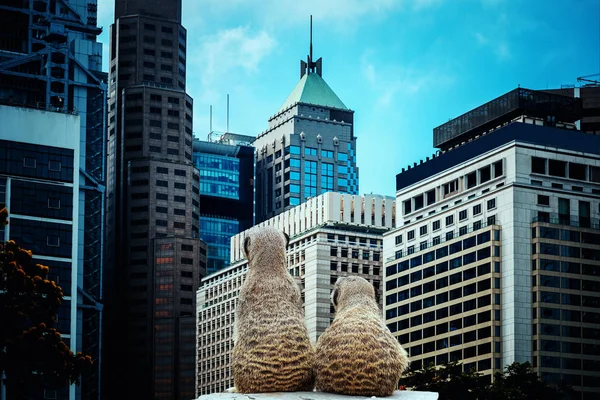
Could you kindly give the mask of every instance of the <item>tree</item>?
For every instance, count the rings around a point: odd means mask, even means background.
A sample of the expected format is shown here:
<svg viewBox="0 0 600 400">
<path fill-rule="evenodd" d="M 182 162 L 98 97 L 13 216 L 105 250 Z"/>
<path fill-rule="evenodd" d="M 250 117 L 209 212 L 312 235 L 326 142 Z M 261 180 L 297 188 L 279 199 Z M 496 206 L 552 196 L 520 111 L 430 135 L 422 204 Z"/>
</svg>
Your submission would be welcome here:
<svg viewBox="0 0 600 400">
<path fill-rule="evenodd" d="M 463 368 L 462 364 L 455 362 L 450 363 L 443 364 L 438 367 L 432 364 L 418 370 L 410 369 L 400 381 L 401 385 L 412 390 L 438 392 L 440 400 L 473 400 L 486 398 L 485 394 L 488 392 L 488 380 L 481 374 L 473 370 L 468 372 L 463 372 Z"/>
<path fill-rule="evenodd" d="M 498 400 L 521 400 L 530 399 L 559 400 L 563 399 L 572 392 L 571 388 L 564 384 L 558 385 L 551 385 L 541 379 L 533 370 L 530 362 L 520 363 L 516 362 L 507 366 L 504 372 L 497 372 L 494 377 L 494 381 L 490 388 L 491 399 Z"/>
<path fill-rule="evenodd" d="M 528 362 L 522 363 L 515 362 L 506 367 L 506 370 L 495 374 L 493 384 L 489 383 L 490 379 L 475 371 L 464 372 L 461 364 L 454 362 L 437 366 L 431 364 L 419 370 L 409 370 L 400 382 L 401 387 L 412 390 L 439 392 L 439 400 L 531 400 L 560 400 L 568 397 L 572 390 L 566 385 L 551 385 L 539 378 Z"/>
<path fill-rule="evenodd" d="M 79 376 L 92 366 L 92 358 L 81 353 L 74 354 L 63 341 L 60 334 L 52 326 L 55 322 L 55 316 L 63 298 L 62 289 L 53 281 L 47 279 L 49 268 L 34 262 L 32 252 L 21 248 L 11 239 L 0 251 L 0 375 L 5 374 L 7 387 L 11 396 L 20 397 L 25 389 L 30 387 L 59 388 L 78 381 Z M 8 224 L 8 211 L 3 207 L 0 211 L 0 224 L 4 225 Z"/>
</svg>

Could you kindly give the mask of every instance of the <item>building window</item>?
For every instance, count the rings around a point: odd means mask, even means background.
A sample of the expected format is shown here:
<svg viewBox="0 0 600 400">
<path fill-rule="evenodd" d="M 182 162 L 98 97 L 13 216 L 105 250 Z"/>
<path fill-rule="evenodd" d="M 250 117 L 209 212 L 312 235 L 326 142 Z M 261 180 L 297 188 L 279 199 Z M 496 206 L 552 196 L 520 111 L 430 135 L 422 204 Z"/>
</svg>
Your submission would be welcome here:
<svg viewBox="0 0 600 400">
<path fill-rule="evenodd" d="M 546 206 L 550 206 L 550 200 L 549 196 L 541 195 L 537 195 L 537 204 L 539 205 Z"/>
<path fill-rule="evenodd" d="M 490 166 L 485 166 L 487 167 L 484 167 L 479 170 L 479 174 L 480 178 L 479 182 L 482 183 L 489 181 L 491 178 L 491 170 Z"/>
<path fill-rule="evenodd" d="M 322 150 L 321 152 L 321 156 L 324 158 L 333 158 L 334 156 L 334 155 L 333 151 L 326 150 Z"/>
<path fill-rule="evenodd" d="M 49 161 L 48 167 L 50 171 L 60 172 L 62 166 L 60 161 L 50 160 Z"/>
<path fill-rule="evenodd" d="M 299 146 L 290 146 L 285 148 L 286 150 L 286 154 L 299 155 L 300 155 L 301 150 Z"/>
<path fill-rule="evenodd" d="M 467 189 L 469 189 L 476 186 L 477 184 L 477 176 L 476 172 L 472 172 L 466 176 L 466 183 Z"/>
<path fill-rule="evenodd" d="M 532 157 L 531 161 L 532 165 L 532 173 L 546 174 L 546 159 L 544 158 L 536 157 Z"/>
<path fill-rule="evenodd" d="M 564 161 L 562 161 L 551 159 L 547 161 L 549 161 L 548 175 L 552 176 L 561 177 L 566 177 L 566 169 L 567 163 Z"/>
<path fill-rule="evenodd" d="M 395 236 L 395 244 L 397 245 L 402 244 L 403 239 L 402 238 L 402 234 Z"/>
<path fill-rule="evenodd" d="M 427 234 L 428 227 L 426 226 L 428 225 L 423 225 L 425 226 L 421 226 L 419 230 L 420 230 L 420 235 L 422 236 Z"/>
<path fill-rule="evenodd" d="M 36 159 L 31 157 L 23 157 L 23 166 L 26 168 L 36 168 Z"/>
<path fill-rule="evenodd" d="M 491 199 L 487 201 L 487 210 L 491 210 L 496 208 L 496 199 Z"/>
<path fill-rule="evenodd" d="M 458 179 L 457 179 L 443 185 L 443 193 L 444 197 L 446 197 L 450 195 L 455 193 L 458 189 Z"/>
<path fill-rule="evenodd" d="M 415 231 L 413 230 L 411 230 L 407 232 L 407 240 L 414 240 L 415 236 Z"/>
<path fill-rule="evenodd" d="M 60 199 L 50 198 L 48 198 L 48 208 L 51 209 L 59 209 L 61 208 L 61 204 Z"/>
<path fill-rule="evenodd" d="M 433 221 L 432 228 L 433 231 L 436 231 L 440 229 L 440 220 L 435 220 L 437 221 Z"/>
<path fill-rule="evenodd" d="M 455 216 L 451 215 L 449 216 L 447 216 L 445 222 L 446 226 L 450 226 L 453 225 L 454 222 L 453 217 Z"/>
<path fill-rule="evenodd" d="M 467 210 L 463 210 L 459 212 L 459 221 L 465 220 L 467 217 Z"/>
<path fill-rule="evenodd" d="M 317 150 L 316 148 L 306 147 L 305 150 L 305 155 L 312 156 L 317 156 Z"/>
<path fill-rule="evenodd" d="M 412 210 L 411 205 L 411 200 L 407 200 L 403 202 L 404 208 L 404 214 L 409 214 L 411 211 Z"/>
<path fill-rule="evenodd" d="M 475 205 L 473 208 L 473 215 L 477 215 L 481 213 L 481 205 L 479 204 L 480 205 Z"/>
</svg>

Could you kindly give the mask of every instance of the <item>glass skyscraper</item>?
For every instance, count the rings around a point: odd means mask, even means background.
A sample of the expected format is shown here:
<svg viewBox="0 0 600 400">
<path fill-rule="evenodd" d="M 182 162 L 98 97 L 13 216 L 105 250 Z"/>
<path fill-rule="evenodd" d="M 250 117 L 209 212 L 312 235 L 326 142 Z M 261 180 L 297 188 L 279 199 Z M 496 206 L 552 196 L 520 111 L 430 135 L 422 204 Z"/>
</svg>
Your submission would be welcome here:
<svg viewBox="0 0 600 400">
<path fill-rule="evenodd" d="M 215 272 L 229 265 L 230 261 L 230 237 L 253 226 L 253 190 L 254 168 L 254 148 L 247 144 L 254 138 L 229 133 L 220 135 L 218 140 L 214 142 L 195 140 L 193 150 L 193 161 L 200 174 L 200 238 L 208 244 L 207 263 L 207 275 Z"/>
</svg>

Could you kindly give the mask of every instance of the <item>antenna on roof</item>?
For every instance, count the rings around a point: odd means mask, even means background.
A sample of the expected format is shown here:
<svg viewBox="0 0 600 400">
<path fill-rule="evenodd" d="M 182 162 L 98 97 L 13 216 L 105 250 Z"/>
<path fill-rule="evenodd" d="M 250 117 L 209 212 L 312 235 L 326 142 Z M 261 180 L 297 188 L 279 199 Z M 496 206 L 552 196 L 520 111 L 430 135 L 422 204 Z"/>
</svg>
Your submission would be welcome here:
<svg viewBox="0 0 600 400">
<path fill-rule="evenodd" d="M 313 58 L 313 43 L 312 34 L 313 30 L 312 23 L 312 14 L 310 17 L 310 45 L 309 66 L 312 62 Z"/>
<path fill-rule="evenodd" d="M 227 98 L 226 113 L 226 133 L 230 132 L 229 131 L 229 94 L 227 94 Z"/>
<path fill-rule="evenodd" d="M 315 63 L 313 60 L 313 35 L 312 14 L 310 17 L 310 35 L 309 50 L 309 54 L 306 62 L 302 60 L 300 66 L 301 71 L 300 76 L 301 80 L 304 75 L 317 72 L 316 73 L 322 77 L 322 58 L 319 58 Z"/>
</svg>

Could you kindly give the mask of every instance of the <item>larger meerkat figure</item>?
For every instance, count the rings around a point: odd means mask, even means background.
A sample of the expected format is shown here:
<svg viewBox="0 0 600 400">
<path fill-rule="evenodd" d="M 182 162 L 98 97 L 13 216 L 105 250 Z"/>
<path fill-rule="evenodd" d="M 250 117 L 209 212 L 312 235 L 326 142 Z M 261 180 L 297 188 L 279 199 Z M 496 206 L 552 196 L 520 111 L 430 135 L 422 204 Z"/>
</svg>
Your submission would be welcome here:
<svg viewBox="0 0 600 400">
<path fill-rule="evenodd" d="M 242 393 L 283 392 L 312 390 L 314 386 L 314 351 L 305 326 L 300 289 L 287 270 L 285 250 L 289 239 L 283 232 L 271 227 L 264 227 L 251 230 L 244 242 L 244 251 L 249 263 L 249 269 L 239 295 L 236 312 L 236 329 L 232 360 L 235 391 Z"/>
<path fill-rule="evenodd" d="M 396 388 L 402 373 L 409 365 L 408 354 L 392 335 L 383 322 L 381 314 L 375 299 L 374 287 L 362 277 L 345 277 L 337 280 L 332 293 L 332 301 L 336 311 L 335 319 L 317 341 L 315 361 L 316 385 L 317 390 L 348 395 L 371 396 L 390 396 Z"/>
</svg>

